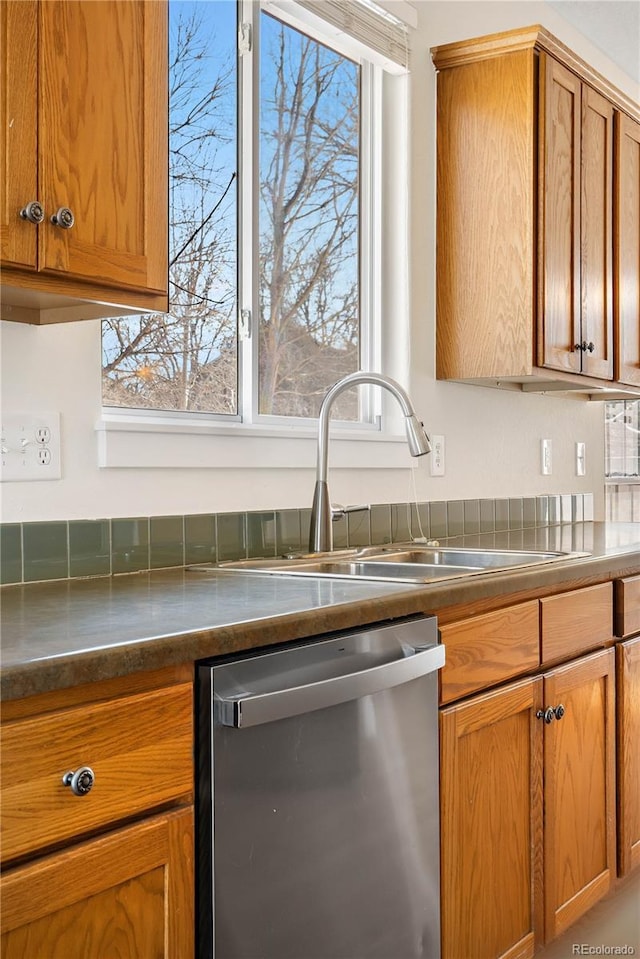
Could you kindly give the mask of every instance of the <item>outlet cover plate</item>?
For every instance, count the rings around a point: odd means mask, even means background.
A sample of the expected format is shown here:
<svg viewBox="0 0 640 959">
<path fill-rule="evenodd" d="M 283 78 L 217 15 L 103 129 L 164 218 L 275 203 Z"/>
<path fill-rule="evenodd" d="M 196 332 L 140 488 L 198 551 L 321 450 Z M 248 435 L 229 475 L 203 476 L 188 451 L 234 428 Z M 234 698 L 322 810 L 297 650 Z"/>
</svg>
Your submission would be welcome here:
<svg viewBox="0 0 640 959">
<path fill-rule="evenodd" d="M 56 412 L 3 414 L 1 428 L 0 482 L 54 480 L 61 479 L 60 427 L 60 414 Z"/>
</svg>

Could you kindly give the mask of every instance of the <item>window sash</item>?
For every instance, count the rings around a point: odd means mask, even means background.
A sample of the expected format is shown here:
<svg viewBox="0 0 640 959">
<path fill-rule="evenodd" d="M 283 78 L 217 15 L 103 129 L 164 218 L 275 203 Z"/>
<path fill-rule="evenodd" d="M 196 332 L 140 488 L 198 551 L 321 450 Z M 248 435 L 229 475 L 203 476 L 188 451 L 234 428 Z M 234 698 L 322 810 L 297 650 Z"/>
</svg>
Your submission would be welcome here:
<svg viewBox="0 0 640 959">
<path fill-rule="evenodd" d="M 303 428 L 317 421 L 302 417 L 262 414 L 259 410 L 259 204 L 260 182 L 259 155 L 259 87 L 260 13 L 263 9 L 297 30 L 305 29 L 298 19 L 286 16 L 269 1 L 242 0 L 238 5 L 239 36 L 249 28 L 251 51 L 239 56 L 239 84 L 238 101 L 241 112 L 238 140 L 239 200 L 239 271 L 238 316 L 243 309 L 251 312 L 251 330 L 249 336 L 239 336 L 238 351 L 239 377 L 238 410 L 242 424 L 279 425 Z M 382 69 L 366 60 L 361 65 L 359 223 L 360 369 L 379 369 L 380 353 L 381 253 L 381 196 L 380 181 L 381 153 Z M 377 392 L 367 385 L 359 388 L 359 418 L 351 423 L 352 427 L 381 429 L 381 400 Z M 341 52 L 331 39 L 318 32 L 306 29 L 311 37 Z"/>
<path fill-rule="evenodd" d="M 293 15 L 308 28 L 322 24 L 332 28 L 330 43 L 350 57 L 363 57 L 376 62 L 385 69 L 394 74 L 406 73 L 410 67 L 410 56 L 408 32 L 409 23 L 415 26 L 416 18 L 414 9 L 407 3 L 397 4 L 398 12 L 405 14 L 402 18 L 392 13 L 390 3 L 377 3 L 373 0 L 262 0 L 263 6 L 278 16 Z"/>
</svg>

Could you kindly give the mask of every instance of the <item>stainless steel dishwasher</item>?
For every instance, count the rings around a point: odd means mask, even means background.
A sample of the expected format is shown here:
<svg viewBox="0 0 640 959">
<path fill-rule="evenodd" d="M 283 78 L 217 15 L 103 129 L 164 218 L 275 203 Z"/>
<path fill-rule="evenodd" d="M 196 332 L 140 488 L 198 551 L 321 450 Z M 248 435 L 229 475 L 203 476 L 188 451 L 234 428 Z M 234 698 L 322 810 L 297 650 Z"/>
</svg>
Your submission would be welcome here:
<svg viewBox="0 0 640 959">
<path fill-rule="evenodd" d="M 438 959 L 440 953 L 437 671 L 444 663 L 444 647 L 439 645 L 435 618 L 420 617 L 339 634 L 296 645 L 198 666 L 199 755 L 198 822 L 198 956 L 205 959 Z"/>
</svg>

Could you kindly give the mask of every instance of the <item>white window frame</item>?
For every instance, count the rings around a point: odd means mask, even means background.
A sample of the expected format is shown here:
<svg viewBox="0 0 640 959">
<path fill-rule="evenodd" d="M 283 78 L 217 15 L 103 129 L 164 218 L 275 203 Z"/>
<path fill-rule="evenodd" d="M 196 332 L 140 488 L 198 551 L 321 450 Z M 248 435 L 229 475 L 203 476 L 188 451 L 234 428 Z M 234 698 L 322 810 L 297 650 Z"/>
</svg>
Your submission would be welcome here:
<svg viewBox="0 0 640 959">
<path fill-rule="evenodd" d="M 98 465 L 105 468 L 132 467 L 166 468 L 185 467 L 272 468 L 313 466 L 315 459 L 316 418 L 273 416 L 258 413 L 258 252 L 258 184 L 257 155 L 258 125 L 254 116 L 259 77 L 248 56 L 240 57 L 239 95 L 242 99 L 243 124 L 239 134 L 239 178 L 241 191 L 238 207 L 239 247 L 247 249 L 247 235 L 255 245 L 252 254 L 239 257 L 238 320 L 241 310 L 251 310 L 251 336 L 238 338 L 238 411 L 236 415 L 103 407 L 96 429 L 98 436 Z M 383 192 L 393 185 L 384 181 L 382 132 L 386 118 L 382 66 L 366 56 L 361 44 L 344 34 L 317 29 L 318 18 L 291 0 L 240 0 L 239 23 L 251 23 L 252 44 L 260 34 L 256 24 L 261 8 L 359 63 L 362 71 L 360 282 L 361 340 L 360 345 L 361 369 L 383 371 L 403 380 L 407 372 L 383 363 L 381 344 L 386 335 L 382 325 L 382 299 L 388 271 L 383 252 Z M 332 445 L 332 465 L 348 467 L 395 468 L 406 465 L 405 439 L 396 410 L 384 410 L 379 390 L 360 386 L 361 420 L 353 423 L 332 420 L 331 427 L 338 443 Z M 393 315 L 394 334 L 408 337 L 408 302 L 403 289 L 405 310 Z M 396 93 L 393 110 L 402 109 L 407 117 L 407 84 L 401 84 Z M 253 132 L 250 148 L 244 148 L 241 137 L 248 128 Z M 408 167 L 406 145 L 399 144 L 399 156 Z M 404 223 L 404 237 L 395 236 L 407 245 L 408 223 Z"/>
</svg>

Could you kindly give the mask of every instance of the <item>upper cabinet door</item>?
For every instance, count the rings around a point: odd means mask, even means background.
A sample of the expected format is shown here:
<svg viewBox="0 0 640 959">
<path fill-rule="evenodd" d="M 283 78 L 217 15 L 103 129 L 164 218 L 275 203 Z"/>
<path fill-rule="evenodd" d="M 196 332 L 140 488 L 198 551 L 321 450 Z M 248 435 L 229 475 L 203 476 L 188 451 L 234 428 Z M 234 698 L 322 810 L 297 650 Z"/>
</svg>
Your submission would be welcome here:
<svg viewBox="0 0 640 959">
<path fill-rule="evenodd" d="M 613 188 L 613 105 L 590 87 L 583 83 L 582 90 L 581 168 L 581 311 L 582 373 L 605 379 L 613 379 L 613 280 L 612 259 L 613 255 L 612 232 Z"/>
<path fill-rule="evenodd" d="M 83 278 L 111 287 L 166 291 L 168 149 L 166 123 L 167 81 L 166 4 L 155 0 L 133 2 L 54 0 L 39 5 L 40 49 L 39 131 L 38 170 L 41 200 L 46 206 L 48 228 L 39 230 L 39 270 Z M 62 207 L 72 212 L 60 215 L 58 226 L 49 220 Z"/>
<path fill-rule="evenodd" d="M 615 128 L 615 260 L 616 306 L 615 310 L 617 334 L 616 378 L 626 384 L 640 386 L 640 124 L 622 113 L 617 113 Z"/>
<path fill-rule="evenodd" d="M 577 77 L 545 53 L 540 53 L 540 112 L 539 135 L 540 163 L 540 251 L 542 294 L 542 307 L 538 320 L 539 361 L 541 365 L 567 371 L 581 372 L 580 329 L 580 157 L 581 83 Z"/>
<path fill-rule="evenodd" d="M 0 210 L 0 257 L 4 264 L 36 269 L 37 224 L 20 217 L 20 211 L 30 203 L 38 200 L 36 167 L 37 135 L 37 2 L 26 0 L 10 0 L 0 4 L 0 20 L 2 64 L 0 107 L 1 120 L 0 155 L 3 159 L 3 169 Z M 20 84 L 14 83 L 13 78 L 20 75 Z"/>
</svg>

